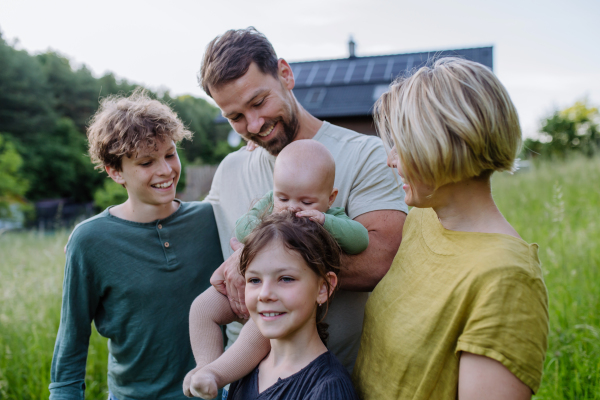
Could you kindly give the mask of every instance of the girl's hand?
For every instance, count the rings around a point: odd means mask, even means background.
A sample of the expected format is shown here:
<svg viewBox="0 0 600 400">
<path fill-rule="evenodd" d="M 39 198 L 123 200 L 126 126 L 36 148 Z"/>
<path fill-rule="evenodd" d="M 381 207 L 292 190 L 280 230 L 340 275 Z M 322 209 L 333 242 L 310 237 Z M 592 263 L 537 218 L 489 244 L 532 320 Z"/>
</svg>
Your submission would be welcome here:
<svg viewBox="0 0 600 400">
<path fill-rule="evenodd" d="M 193 375 L 191 379 L 190 392 L 195 397 L 199 397 L 203 399 L 212 399 L 216 398 L 218 393 L 218 389 L 216 380 L 215 376 L 211 373 L 200 370 Z"/>
<path fill-rule="evenodd" d="M 319 223 L 320 225 L 324 225 L 325 219 L 325 214 L 322 212 L 315 210 L 304 210 L 306 211 L 301 211 L 296 213 L 297 218 L 298 217 L 306 217 L 315 222 Z"/>
</svg>

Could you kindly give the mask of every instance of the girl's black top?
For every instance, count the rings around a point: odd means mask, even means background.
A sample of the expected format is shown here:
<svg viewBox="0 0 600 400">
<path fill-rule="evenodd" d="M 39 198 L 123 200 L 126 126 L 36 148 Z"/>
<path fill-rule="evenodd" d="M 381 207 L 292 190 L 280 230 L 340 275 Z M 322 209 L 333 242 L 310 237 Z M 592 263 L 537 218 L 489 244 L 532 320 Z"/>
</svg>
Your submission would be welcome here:
<svg viewBox="0 0 600 400">
<path fill-rule="evenodd" d="M 262 392 L 258 393 L 258 367 L 252 372 L 240 380 L 233 383 L 228 394 L 227 400 L 281 400 L 285 399 L 302 400 L 359 400 L 352 383 L 348 372 L 331 352 L 327 351 L 318 357 L 300 371 L 284 379 L 280 379 L 273 385 Z"/>
</svg>

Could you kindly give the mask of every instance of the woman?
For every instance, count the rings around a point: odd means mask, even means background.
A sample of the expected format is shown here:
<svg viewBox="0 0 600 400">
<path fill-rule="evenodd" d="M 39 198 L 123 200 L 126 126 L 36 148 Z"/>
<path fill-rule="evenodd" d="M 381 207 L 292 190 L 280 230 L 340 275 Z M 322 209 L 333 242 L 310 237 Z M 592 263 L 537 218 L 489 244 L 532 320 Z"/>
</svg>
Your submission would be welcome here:
<svg viewBox="0 0 600 400">
<path fill-rule="evenodd" d="M 375 289 L 367 304 L 362 340 L 354 377 L 359 396 L 364 399 L 491 399 L 527 399 L 539 388 L 547 341 L 548 326 L 547 293 L 542 279 L 537 244 L 527 244 L 503 217 L 492 199 L 490 180 L 493 171 L 511 170 L 521 143 L 521 133 L 516 111 L 505 89 L 491 71 L 479 64 L 461 59 L 447 58 L 438 60 L 432 67 L 423 67 L 411 77 L 397 81 L 378 102 L 376 112 L 378 130 L 396 147 L 388 161 L 402 176 L 408 206 L 414 206 L 405 222 L 402 244 L 389 272 Z"/>
</svg>

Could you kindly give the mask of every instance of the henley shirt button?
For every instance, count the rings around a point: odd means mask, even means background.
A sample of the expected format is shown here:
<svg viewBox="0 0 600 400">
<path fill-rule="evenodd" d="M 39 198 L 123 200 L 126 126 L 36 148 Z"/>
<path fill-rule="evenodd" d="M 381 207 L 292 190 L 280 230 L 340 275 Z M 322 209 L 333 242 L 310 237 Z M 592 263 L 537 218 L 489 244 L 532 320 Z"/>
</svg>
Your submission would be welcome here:
<svg viewBox="0 0 600 400">
<path fill-rule="evenodd" d="M 165 242 L 164 245 L 167 249 L 170 245 L 169 242 Z"/>
<path fill-rule="evenodd" d="M 162 224 L 158 224 L 158 229 L 162 229 Z"/>
</svg>

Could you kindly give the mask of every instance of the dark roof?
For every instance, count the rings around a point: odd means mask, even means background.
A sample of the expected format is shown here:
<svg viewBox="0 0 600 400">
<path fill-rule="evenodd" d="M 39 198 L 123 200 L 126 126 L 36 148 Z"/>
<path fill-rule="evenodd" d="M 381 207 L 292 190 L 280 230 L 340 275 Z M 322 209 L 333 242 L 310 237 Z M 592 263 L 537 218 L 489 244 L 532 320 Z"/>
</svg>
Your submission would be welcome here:
<svg viewBox="0 0 600 400">
<path fill-rule="evenodd" d="M 316 117 L 324 119 L 333 117 L 356 116 L 366 116 L 372 113 L 374 103 L 381 94 L 387 91 L 389 85 L 396 77 L 423 66 L 432 59 L 449 56 L 455 56 L 478 62 L 493 70 L 493 46 L 476 48 L 413 53 L 350 58 L 330 60 L 296 62 L 290 63 L 295 79 L 295 87 L 293 91 L 297 99 L 307 111 Z M 224 118 L 220 117 L 217 122 L 225 122 Z"/>
</svg>

